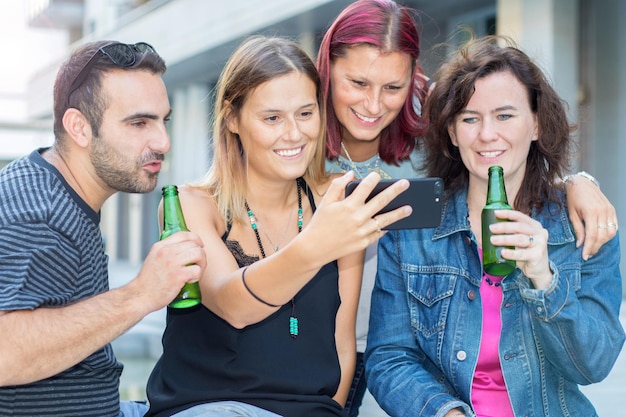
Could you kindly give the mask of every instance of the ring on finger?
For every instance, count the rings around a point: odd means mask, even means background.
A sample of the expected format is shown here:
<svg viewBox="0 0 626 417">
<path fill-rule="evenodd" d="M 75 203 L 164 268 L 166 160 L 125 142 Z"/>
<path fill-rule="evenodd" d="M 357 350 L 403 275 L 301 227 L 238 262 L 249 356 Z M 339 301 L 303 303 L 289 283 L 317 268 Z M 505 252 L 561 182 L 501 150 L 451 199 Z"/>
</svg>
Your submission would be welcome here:
<svg viewBox="0 0 626 417">
<path fill-rule="evenodd" d="M 532 246 L 534 242 L 534 237 L 533 235 L 529 235 L 528 238 L 529 242 L 529 246 Z"/>
<path fill-rule="evenodd" d="M 608 222 L 610 223 L 607 223 L 607 228 L 615 227 L 617 230 L 617 224 L 612 222 Z"/>
<path fill-rule="evenodd" d="M 613 226 L 608 225 L 598 225 L 597 228 L 600 229 L 608 229 L 608 228 Z"/>
<path fill-rule="evenodd" d="M 377 230 L 376 230 L 379 234 L 382 231 L 381 228 L 380 224 L 376 217 L 372 217 L 372 218 L 375 222 L 377 227 Z"/>
</svg>

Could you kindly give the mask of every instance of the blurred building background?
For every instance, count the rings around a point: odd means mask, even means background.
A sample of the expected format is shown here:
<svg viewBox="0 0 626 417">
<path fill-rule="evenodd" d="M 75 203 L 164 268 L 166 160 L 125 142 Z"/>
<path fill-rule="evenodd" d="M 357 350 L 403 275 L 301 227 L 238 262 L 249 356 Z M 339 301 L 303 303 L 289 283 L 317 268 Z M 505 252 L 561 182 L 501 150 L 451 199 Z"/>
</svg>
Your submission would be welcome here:
<svg viewBox="0 0 626 417">
<path fill-rule="evenodd" d="M 18 47 L 17 38 L 5 37 L 2 42 L 14 47 L 3 60 L 18 58 L 29 75 L 23 93 L 13 93 L 4 85 L 0 86 L 0 167 L 15 158 L 52 142 L 52 85 L 58 67 L 73 47 L 90 40 L 109 39 L 132 43 L 143 41 L 150 43 L 166 60 L 168 68 L 165 78 L 173 110 L 171 129 L 172 149 L 166 160 L 157 189 L 149 195 L 116 194 L 103 208 L 103 231 L 111 261 L 112 286 L 121 285 L 133 276 L 150 247 L 158 238 L 156 211 L 162 184 L 192 181 L 206 172 L 210 159 L 209 151 L 212 90 L 224 63 L 235 46 L 249 34 L 260 33 L 294 37 L 314 57 L 324 32 L 334 17 L 351 1 L 343 0 L 233 0 L 227 1 L 181 0 L 26 0 L 9 3 L 20 3 L 21 16 L 36 35 L 28 46 Z M 459 36 L 451 37 L 462 24 L 480 35 L 495 33 L 512 36 L 526 52 L 537 60 L 550 77 L 559 94 L 568 102 L 571 119 L 579 125 L 578 137 L 580 148 L 571 171 L 586 170 L 598 178 L 604 192 L 616 207 L 619 219 L 626 225 L 626 189 L 619 180 L 626 178 L 626 118 L 626 20 L 626 0 L 398 0 L 420 11 L 418 21 L 422 38 L 422 64 L 427 74 L 432 75 L 448 51 L 457 45 Z M 145 332 L 154 336 L 141 353 L 152 357 L 161 348 L 158 344 L 164 316 L 157 314 L 140 324 Z M 133 351 L 138 345 L 120 340 L 117 347 Z M 626 276 L 626 259 L 623 255 L 622 270 Z M 626 249 L 626 242 L 622 237 L 622 255 Z M 447 48 L 437 47 L 446 42 Z"/>
<path fill-rule="evenodd" d="M 171 127 L 172 149 L 160 178 L 160 183 L 180 183 L 197 178 L 206 171 L 210 158 L 209 152 L 211 93 L 223 65 L 233 48 L 246 36 L 256 32 L 297 38 L 313 58 L 323 34 L 332 20 L 350 0 L 274 0 L 261 2 L 254 0 L 233 0 L 225 2 L 198 0 L 27 0 L 22 2 L 28 26 L 49 34 L 56 41 L 46 49 L 47 61 L 37 60 L 20 105 L 24 107 L 24 117 L 0 124 L 0 140 L 22 146 L 2 147 L 0 159 L 5 162 L 51 139 L 52 105 L 52 85 L 58 66 L 74 46 L 90 40 L 112 39 L 132 43 L 146 40 L 167 60 L 168 68 L 165 78 L 173 109 Z M 420 12 L 418 19 L 422 34 L 423 66 L 427 74 L 433 74 L 448 50 L 458 44 L 460 36 L 452 36 L 461 25 L 469 27 L 478 35 L 496 33 L 512 36 L 523 49 L 538 61 L 551 78 L 558 92 L 569 104 L 571 119 L 579 125 L 579 153 L 571 170 L 583 169 L 598 177 L 604 192 L 617 208 L 620 219 L 626 219 L 626 189 L 620 186 L 619 178 L 626 178 L 626 164 L 621 163 L 626 154 L 626 118 L 619 115 L 626 114 L 626 71 L 620 70 L 626 67 L 626 2 L 617 0 L 399 0 Z M 158 235 L 155 210 L 160 194 L 159 187 L 149 195 L 119 194 L 109 200 L 103 210 L 103 229 L 111 260 L 139 264 Z M 29 56 L 29 50 L 22 50 L 20 55 Z M 448 48 L 436 47 L 445 42 Z"/>
<path fill-rule="evenodd" d="M 171 124 L 172 148 L 159 183 L 180 183 L 198 178 L 206 171 L 209 159 L 211 93 L 223 65 L 233 48 L 247 35 L 258 33 L 295 37 L 314 57 L 322 35 L 332 20 L 350 0 L 275 0 L 260 2 L 253 0 L 233 0 L 225 2 L 210 2 L 202 0 L 26 0 L 21 2 L 29 27 L 48 34 L 42 37 L 55 43 L 46 48 L 46 57 L 33 62 L 25 93 L 18 106 L 25 106 L 25 118 L 3 122 L 0 114 L 0 141 L 11 143 L 0 148 L 1 164 L 51 139 L 52 84 L 59 64 L 73 47 L 88 40 L 111 39 L 132 43 L 143 40 L 153 45 L 169 64 L 165 79 L 174 111 Z M 620 219 L 626 219 L 626 191 L 618 179 L 626 177 L 626 118 L 619 115 L 626 114 L 626 72 L 618 68 L 626 68 L 626 1 L 615 0 L 399 0 L 420 12 L 418 18 L 422 36 L 422 64 L 428 74 L 433 74 L 449 48 L 454 48 L 460 39 L 451 36 L 461 25 L 469 27 L 478 35 L 496 33 L 512 36 L 525 51 L 535 58 L 550 76 L 558 92 L 569 104 L 571 119 L 579 125 L 580 151 L 571 170 L 587 170 L 599 179 L 603 190 L 617 208 Z M 159 187 L 150 195 L 119 194 L 109 200 L 103 210 L 103 228 L 111 260 L 139 264 L 158 235 L 155 209 L 160 195 Z M 436 47 L 447 42 L 447 48 Z"/>
</svg>

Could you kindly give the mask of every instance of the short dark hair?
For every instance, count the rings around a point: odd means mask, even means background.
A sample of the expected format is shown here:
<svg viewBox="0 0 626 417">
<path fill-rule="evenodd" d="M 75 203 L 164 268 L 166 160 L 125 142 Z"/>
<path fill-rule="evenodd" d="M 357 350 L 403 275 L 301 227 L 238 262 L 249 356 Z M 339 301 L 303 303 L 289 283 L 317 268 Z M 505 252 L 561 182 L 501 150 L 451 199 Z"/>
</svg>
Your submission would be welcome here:
<svg viewBox="0 0 626 417">
<path fill-rule="evenodd" d="M 56 142 L 62 146 L 61 140 L 66 132 L 63 126 L 62 120 L 70 102 L 72 107 L 81 111 L 90 124 L 94 135 L 97 136 L 101 125 L 104 112 L 107 107 L 107 98 L 102 95 L 101 85 L 102 75 L 112 70 L 145 71 L 161 75 L 165 73 L 166 69 L 165 61 L 155 52 L 151 51 L 138 55 L 138 60 L 130 67 L 120 67 L 104 54 L 98 52 L 99 48 L 116 42 L 108 40 L 87 43 L 75 49 L 69 57 L 61 66 L 57 74 L 53 90 L 54 108 L 54 133 Z M 69 90 L 73 82 L 88 62 L 94 56 L 96 61 L 84 80 L 73 92 Z"/>
</svg>

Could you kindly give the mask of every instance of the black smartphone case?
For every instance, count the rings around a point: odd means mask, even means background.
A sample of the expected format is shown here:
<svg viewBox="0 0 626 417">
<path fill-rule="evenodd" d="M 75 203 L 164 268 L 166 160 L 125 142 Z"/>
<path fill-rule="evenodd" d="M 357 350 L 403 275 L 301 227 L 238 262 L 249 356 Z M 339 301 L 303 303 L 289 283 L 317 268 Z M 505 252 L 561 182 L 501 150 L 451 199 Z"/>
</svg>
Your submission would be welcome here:
<svg viewBox="0 0 626 417">
<path fill-rule="evenodd" d="M 410 184 L 409 188 L 399 195 L 380 211 L 376 214 L 381 214 L 406 205 L 410 205 L 413 209 L 412 214 L 408 217 L 391 224 L 384 228 L 385 230 L 404 229 L 433 228 L 438 226 L 441 222 L 444 185 L 441 178 L 431 177 L 425 178 L 413 178 L 409 179 Z M 381 180 L 366 200 L 366 202 L 383 190 L 398 180 L 397 178 L 392 180 Z M 351 181 L 346 188 L 346 196 L 349 196 L 361 181 Z"/>
</svg>

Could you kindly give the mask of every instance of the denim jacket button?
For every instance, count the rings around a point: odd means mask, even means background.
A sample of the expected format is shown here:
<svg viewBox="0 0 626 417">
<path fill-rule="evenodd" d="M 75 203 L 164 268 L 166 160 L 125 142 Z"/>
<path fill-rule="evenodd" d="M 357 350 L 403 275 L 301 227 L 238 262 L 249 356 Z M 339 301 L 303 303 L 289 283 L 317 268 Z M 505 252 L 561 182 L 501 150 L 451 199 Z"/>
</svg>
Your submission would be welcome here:
<svg viewBox="0 0 626 417">
<path fill-rule="evenodd" d="M 468 245 L 472 244 L 470 243 L 472 242 L 470 237 L 469 236 L 465 236 L 465 238 L 464 239 L 466 244 Z"/>
<path fill-rule="evenodd" d="M 461 350 L 457 352 L 456 356 L 459 361 L 464 361 L 467 357 L 467 355 L 465 351 Z"/>
<path fill-rule="evenodd" d="M 473 290 L 469 290 L 467 294 L 468 299 L 471 301 L 475 300 L 476 296 L 476 292 Z"/>
</svg>

